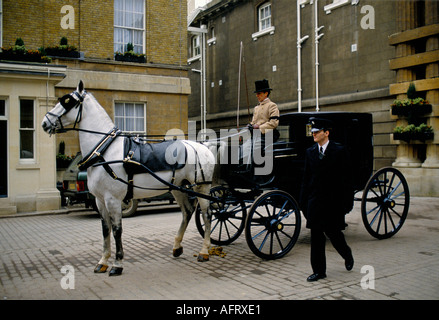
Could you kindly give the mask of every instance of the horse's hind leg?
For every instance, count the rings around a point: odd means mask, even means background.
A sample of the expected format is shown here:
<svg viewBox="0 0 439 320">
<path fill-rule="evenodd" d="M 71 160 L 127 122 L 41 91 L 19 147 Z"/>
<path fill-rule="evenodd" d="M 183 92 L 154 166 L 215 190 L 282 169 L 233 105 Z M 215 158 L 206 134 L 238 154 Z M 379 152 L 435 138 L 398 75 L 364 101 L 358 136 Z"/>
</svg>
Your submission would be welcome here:
<svg viewBox="0 0 439 320">
<path fill-rule="evenodd" d="M 172 193 L 182 212 L 183 218 L 174 241 L 173 252 L 173 256 L 176 257 L 180 256 L 183 252 L 183 248 L 181 244 L 183 237 L 193 213 L 194 209 L 193 205 L 191 204 L 187 195 L 181 192 L 177 191 L 173 191 Z"/>
<path fill-rule="evenodd" d="M 101 258 L 94 270 L 95 273 L 105 273 L 108 267 L 108 260 L 111 255 L 111 232 L 113 232 L 113 236 L 115 240 L 116 248 L 116 259 L 108 275 L 113 276 L 122 274 L 123 267 L 122 264 L 124 254 L 122 244 L 122 228 L 121 205 L 120 201 L 114 200 L 108 200 L 104 203 L 103 201 L 96 199 L 97 205 L 101 218 L 103 237 L 103 250 Z"/>
<path fill-rule="evenodd" d="M 105 207 L 102 201 L 96 199 L 96 202 L 101 219 L 103 238 L 103 247 L 102 256 L 100 260 L 96 266 L 94 270 L 95 273 L 105 273 L 108 267 L 108 260 L 111 255 L 111 221 L 108 212 Z"/>
<path fill-rule="evenodd" d="M 209 259 L 209 250 L 211 243 L 210 239 L 211 233 L 211 216 L 208 210 L 209 206 L 209 200 L 201 198 L 198 198 L 199 203 L 203 218 L 205 226 L 204 239 L 202 248 L 199 254 L 197 259 L 201 262 L 210 260 Z"/>
</svg>

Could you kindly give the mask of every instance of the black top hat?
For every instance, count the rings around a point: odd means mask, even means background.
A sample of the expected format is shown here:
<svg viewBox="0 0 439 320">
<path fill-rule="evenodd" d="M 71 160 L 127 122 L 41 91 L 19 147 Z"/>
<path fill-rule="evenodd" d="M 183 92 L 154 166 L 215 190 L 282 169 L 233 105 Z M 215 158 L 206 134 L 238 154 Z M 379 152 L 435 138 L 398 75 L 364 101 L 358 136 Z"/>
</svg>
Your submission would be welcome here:
<svg viewBox="0 0 439 320">
<path fill-rule="evenodd" d="M 267 92 L 272 90 L 269 86 L 268 80 L 264 79 L 262 80 L 255 81 L 255 89 L 254 93 L 261 92 Z"/>
<path fill-rule="evenodd" d="M 332 130 L 333 126 L 333 122 L 329 120 L 321 118 L 320 118 L 313 117 L 309 118 L 309 123 L 311 126 L 311 132 L 317 132 L 321 130 Z"/>
</svg>

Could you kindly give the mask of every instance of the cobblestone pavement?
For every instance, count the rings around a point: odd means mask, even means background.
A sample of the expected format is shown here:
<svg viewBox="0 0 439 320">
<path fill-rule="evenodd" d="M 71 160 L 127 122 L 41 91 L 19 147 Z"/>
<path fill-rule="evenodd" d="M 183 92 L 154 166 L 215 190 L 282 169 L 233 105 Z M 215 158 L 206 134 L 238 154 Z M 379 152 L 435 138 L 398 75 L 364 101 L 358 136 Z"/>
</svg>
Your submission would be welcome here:
<svg viewBox="0 0 439 320">
<path fill-rule="evenodd" d="M 125 255 L 123 276 L 110 278 L 107 274 L 93 274 L 93 268 L 99 259 L 102 248 L 100 220 L 96 214 L 89 212 L 75 212 L 68 214 L 7 217 L 0 218 L 0 300 L 41 299 L 97 300 L 104 299 L 185 300 L 328 300 L 340 299 L 357 300 L 371 299 L 376 300 L 439 299 L 439 198 L 412 198 L 408 218 L 399 233 L 387 240 L 377 240 L 368 234 L 361 221 L 360 206 L 357 202 L 353 211 L 347 218 L 349 226 L 345 232 L 346 238 L 353 251 L 355 262 L 353 270 L 349 272 L 345 270 L 344 263 L 328 241 L 327 246 L 327 278 L 310 284 L 305 280 L 311 272 L 309 257 L 309 231 L 303 227 L 298 241 L 291 252 L 279 260 L 265 261 L 254 255 L 247 246 L 244 234 L 232 244 L 224 247 L 226 257 L 212 256 L 209 262 L 199 263 L 194 256 L 201 247 L 202 241 L 193 220 L 189 225 L 183 244 L 185 252 L 178 258 L 172 257 L 172 243 L 181 219 L 181 213 L 176 208 L 159 212 L 152 209 L 140 210 L 137 215 L 123 221 L 123 236 Z M 63 265 L 74 271 L 69 273 L 63 270 Z"/>
</svg>

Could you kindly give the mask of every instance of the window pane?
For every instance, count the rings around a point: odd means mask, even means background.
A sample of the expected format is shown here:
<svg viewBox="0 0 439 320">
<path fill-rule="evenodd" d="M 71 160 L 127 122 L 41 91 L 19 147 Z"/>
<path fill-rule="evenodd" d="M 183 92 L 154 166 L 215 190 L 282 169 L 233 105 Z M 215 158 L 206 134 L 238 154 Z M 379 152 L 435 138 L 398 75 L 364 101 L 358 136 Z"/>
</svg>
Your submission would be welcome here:
<svg viewBox="0 0 439 320">
<path fill-rule="evenodd" d="M 115 10 L 114 19 L 114 24 L 117 26 L 123 26 L 123 11 Z"/>
<path fill-rule="evenodd" d="M 143 45 L 143 32 L 141 31 L 135 31 L 133 32 L 134 34 L 134 44 L 137 45 Z"/>
<path fill-rule="evenodd" d="M 124 121 L 123 117 L 117 117 L 119 118 L 115 118 L 115 124 L 120 130 L 124 131 Z"/>
<path fill-rule="evenodd" d="M 34 115 L 33 100 L 20 100 L 20 128 L 34 128 Z"/>
<path fill-rule="evenodd" d="M 135 130 L 138 131 L 144 131 L 144 119 L 142 118 L 137 118 L 136 121 L 136 126 Z"/>
<path fill-rule="evenodd" d="M 128 117 L 133 117 L 134 115 L 134 104 L 130 103 L 126 103 L 125 106 L 125 116 Z"/>
<path fill-rule="evenodd" d="M 122 11 L 123 9 L 123 0 L 115 0 L 114 3 L 114 8 L 115 10 L 119 10 Z"/>
<path fill-rule="evenodd" d="M 133 12 L 134 8 L 133 0 L 125 0 L 125 10 L 128 11 Z"/>
<path fill-rule="evenodd" d="M 138 13 L 142 13 L 143 15 L 144 11 L 144 0 L 135 0 L 134 5 L 134 12 Z"/>
<path fill-rule="evenodd" d="M 124 115 L 124 104 L 122 103 L 116 103 L 115 106 L 115 116 L 118 117 L 123 117 Z"/>
<path fill-rule="evenodd" d="M 138 13 L 134 14 L 134 22 L 133 26 L 136 28 L 143 28 L 143 14 L 136 14 Z"/>
<path fill-rule="evenodd" d="M 126 44 L 131 43 L 133 43 L 133 32 L 132 30 L 124 29 L 124 38 L 125 50 L 126 48 Z"/>
<path fill-rule="evenodd" d="M 4 116 L 6 115 L 5 106 L 5 100 L 0 100 L 0 116 Z"/>
<path fill-rule="evenodd" d="M 33 144 L 33 130 L 21 130 L 20 133 L 20 158 L 23 159 L 31 159 L 34 157 L 33 152 L 34 147 Z"/>
<path fill-rule="evenodd" d="M 135 131 L 134 124 L 134 118 L 126 118 L 125 121 L 125 131 Z"/>
<path fill-rule="evenodd" d="M 144 115 L 144 105 L 142 104 L 137 104 L 135 105 L 136 109 L 136 116 L 139 117 L 143 117 Z"/>
<path fill-rule="evenodd" d="M 131 12 L 125 12 L 125 19 L 124 26 L 127 27 L 131 28 L 134 27 L 133 17 L 133 13 Z"/>
</svg>

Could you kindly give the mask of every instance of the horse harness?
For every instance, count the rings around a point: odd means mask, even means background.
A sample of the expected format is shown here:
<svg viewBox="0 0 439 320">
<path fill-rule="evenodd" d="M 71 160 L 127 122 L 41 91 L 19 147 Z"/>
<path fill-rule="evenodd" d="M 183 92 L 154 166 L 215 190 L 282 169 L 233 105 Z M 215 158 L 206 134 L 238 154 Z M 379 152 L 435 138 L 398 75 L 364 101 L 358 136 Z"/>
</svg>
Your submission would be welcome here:
<svg viewBox="0 0 439 320">
<path fill-rule="evenodd" d="M 132 199 L 133 195 L 133 188 L 137 188 L 147 190 L 176 190 L 190 194 L 194 196 L 200 196 L 212 200 L 218 200 L 215 198 L 200 194 L 190 189 L 191 187 L 202 184 L 208 184 L 212 181 L 206 181 L 201 163 L 197 152 L 195 148 L 189 144 L 192 148 L 196 155 L 195 168 L 195 183 L 187 188 L 185 188 L 172 184 L 175 180 L 175 170 L 182 168 L 185 164 L 179 162 L 177 166 L 171 166 L 162 170 L 170 169 L 173 171 L 171 183 L 166 181 L 161 178 L 145 164 L 141 163 L 141 157 L 135 157 L 137 150 L 141 144 L 140 137 L 126 136 L 125 141 L 125 146 L 129 145 L 133 146 L 132 150 L 124 150 L 125 158 L 122 160 L 106 161 L 103 154 L 117 137 L 123 136 L 122 131 L 115 126 L 101 139 L 90 153 L 83 157 L 83 159 L 78 165 L 79 170 L 85 170 L 91 167 L 102 166 L 109 175 L 115 180 L 122 182 L 128 186 L 128 190 L 126 195 L 124 201 Z M 56 128 L 56 121 L 60 123 L 61 129 L 54 129 L 59 133 L 71 130 L 82 131 L 91 133 L 104 134 L 101 132 L 97 132 L 76 128 L 76 125 L 82 120 L 83 101 L 87 93 L 84 89 L 82 95 L 77 91 L 63 96 L 60 100 L 60 104 L 65 110 L 61 115 L 57 115 L 50 112 L 46 112 L 46 118 L 52 127 Z M 166 185 L 168 188 L 159 189 L 155 189 L 133 185 L 133 176 L 138 173 L 149 173 L 160 182 Z M 72 128 L 65 129 L 60 118 L 74 108 L 78 108 L 78 112 L 74 124 Z M 110 166 L 110 164 L 123 163 L 128 176 L 128 181 L 121 179 Z M 198 162 L 203 181 L 197 183 L 197 166 Z M 50 115 L 57 118 L 55 123 L 52 123 L 47 115 Z M 146 144 L 146 139 L 142 139 L 144 144 Z M 154 144 L 147 144 L 151 146 Z"/>
<path fill-rule="evenodd" d="M 133 136 L 125 137 L 124 158 L 123 160 L 106 161 L 103 155 L 106 150 L 117 137 L 122 136 L 122 131 L 115 126 L 100 140 L 92 151 L 84 157 L 78 165 L 79 170 L 85 170 L 91 167 L 103 166 L 105 170 L 113 179 L 121 182 L 127 185 L 128 189 L 124 201 L 129 200 L 133 198 L 133 189 L 136 188 L 147 190 L 177 190 L 199 195 L 191 190 L 174 185 L 176 170 L 183 168 L 186 163 L 187 153 L 186 148 L 182 149 L 177 147 L 175 151 L 184 150 L 184 155 L 179 157 L 178 161 L 174 165 L 161 163 L 161 165 L 157 165 L 157 163 L 164 153 L 163 149 L 165 149 L 172 144 L 185 143 L 178 140 L 152 144 L 146 142 L 146 140 Z M 143 173 L 149 173 L 160 182 L 168 187 L 162 189 L 137 186 L 133 184 L 133 179 L 135 174 L 140 174 Z M 195 182 L 191 187 L 197 185 L 211 183 L 211 181 L 206 181 L 202 165 L 201 164 L 198 153 L 194 147 L 190 145 L 196 154 L 195 169 Z M 128 176 L 127 181 L 117 176 L 109 164 L 115 164 L 122 163 Z M 162 179 L 155 173 L 164 170 L 172 170 L 172 175 L 171 182 Z M 202 177 L 202 181 L 197 182 L 198 178 L 198 168 Z M 157 152 L 160 146 L 162 150 Z M 145 156 L 146 153 L 150 153 L 149 155 Z"/>
</svg>

